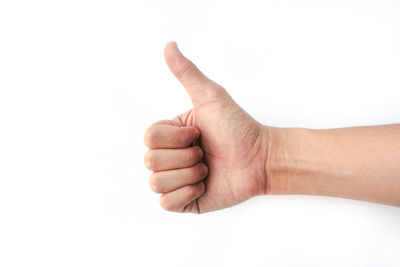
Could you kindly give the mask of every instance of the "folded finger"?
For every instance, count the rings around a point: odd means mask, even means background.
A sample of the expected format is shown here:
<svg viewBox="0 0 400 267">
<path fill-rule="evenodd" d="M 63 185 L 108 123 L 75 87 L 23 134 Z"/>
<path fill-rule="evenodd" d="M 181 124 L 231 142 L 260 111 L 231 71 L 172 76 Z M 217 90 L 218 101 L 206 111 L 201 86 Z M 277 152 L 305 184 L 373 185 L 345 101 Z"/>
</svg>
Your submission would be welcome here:
<svg viewBox="0 0 400 267">
<path fill-rule="evenodd" d="M 164 193 L 169 192 L 189 184 L 194 184 L 200 181 L 206 177 L 208 173 L 207 166 L 203 163 L 199 163 L 194 166 L 187 168 L 166 171 L 154 172 L 151 176 L 149 181 L 151 189 L 157 193 Z"/>
<path fill-rule="evenodd" d="M 182 212 L 187 204 L 196 199 L 203 194 L 205 190 L 205 186 L 203 182 L 193 185 L 187 185 L 185 186 L 165 194 L 160 197 L 160 204 L 162 208 L 169 211 L 173 211 Z"/>
<path fill-rule="evenodd" d="M 153 171 L 163 171 L 190 167 L 201 161 L 203 157 L 203 153 L 202 149 L 198 146 L 194 146 L 186 148 L 178 149 L 150 149 L 145 155 L 144 161 L 147 168 Z"/>
<path fill-rule="evenodd" d="M 146 146 L 153 149 L 166 148 L 184 148 L 190 146 L 200 135 L 200 131 L 195 127 L 187 126 L 183 127 L 179 127 L 174 125 L 166 124 L 154 124 L 148 128 L 146 132 L 144 137 L 144 141 Z"/>
</svg>

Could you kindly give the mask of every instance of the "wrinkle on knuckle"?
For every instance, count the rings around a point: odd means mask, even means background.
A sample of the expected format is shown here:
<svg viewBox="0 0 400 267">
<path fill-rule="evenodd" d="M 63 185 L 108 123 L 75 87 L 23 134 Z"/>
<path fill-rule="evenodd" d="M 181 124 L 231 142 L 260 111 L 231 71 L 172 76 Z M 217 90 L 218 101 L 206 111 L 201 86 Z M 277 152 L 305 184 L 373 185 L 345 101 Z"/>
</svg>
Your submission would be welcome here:
<svg viewBox="0 0 400 267">
<path fill-rule="evenodd" d="M 190 165 L 194 160 L 195 154 L 193 150 L 194 149 L 187 149 L 185 152 L 184 160 L 185 164 L 186 165 Z"/>
<path fill-rule="evenodd" d="M 194 65 L 189 60 L 181 69 L 177 74 L 177 78 L 180 79 L 182 79 L 184 76 L 185 75 L 190 72 L 194 70 Z"/>
<path fill-rule="evenodd" d="M 181 133 L 178 136 L 178 141 L 181 146 L 185 146 L 190 144 L 190 138 L 189 134 L 185 131 Z"/>
</svg>

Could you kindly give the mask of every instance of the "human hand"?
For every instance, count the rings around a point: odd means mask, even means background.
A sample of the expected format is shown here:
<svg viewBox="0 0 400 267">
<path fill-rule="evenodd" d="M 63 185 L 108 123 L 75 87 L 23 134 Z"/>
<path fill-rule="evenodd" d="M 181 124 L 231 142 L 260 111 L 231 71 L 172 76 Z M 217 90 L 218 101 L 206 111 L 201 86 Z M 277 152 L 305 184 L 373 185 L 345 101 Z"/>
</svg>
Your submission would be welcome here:
<svg viewBox="0 0 400 267">
<path fill-rule="evenodd" d="M 149 151 L 145 154 L 145 164 L 153 173 L 150 178 L 150 186 L 156 193 L 162 193 L 159 204 L 166 210 L 181 212 L 203 213 L 224 208 L 235 205 L 257 195 L 263 194 L 267 191 L 266 163 L 268 156 L 268 128 L 261 125 L 247 114 L 241 107 L 237 105 L 224 88 L 209 79 L 191 62 L 182 55 L 174 42 L 169 42 L 165 48 L 164 54 L 168 67 L 187 91 L 193 103 L 194 108 L 170 120 L 159 121 L 148 128 L 145 134 L 145 144 L 149 147 Z"/>
</svg>

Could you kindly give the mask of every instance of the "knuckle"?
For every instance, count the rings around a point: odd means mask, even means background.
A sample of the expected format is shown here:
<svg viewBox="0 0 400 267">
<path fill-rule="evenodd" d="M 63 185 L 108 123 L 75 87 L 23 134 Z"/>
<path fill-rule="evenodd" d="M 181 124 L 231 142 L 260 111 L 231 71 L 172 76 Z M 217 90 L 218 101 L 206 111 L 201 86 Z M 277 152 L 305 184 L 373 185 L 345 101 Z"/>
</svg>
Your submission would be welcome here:
<svg viewBox="0 0 400 267">
<path fill-rule="evenodd" d="M 214 82 L 213 81 L 211 87 L 210 85 L 210 90 L 205 90 L 204 93 L 205 93 L 207 98 L 210 99 L 224 99 L 225 96 L 226 98 L 227 93 L 225 89 L 221 86 L 217 84 Z"/>
<path fill-rule="evenodd" d="M 165 210 L 169 211 L 173 211 L 173 206 L 170 201 L 163 196 L 161 196 L 160 199 L 160 204 L 161 208 L 163 208 Z"/>
<path fill-rule="evenodd" d="M 150 178 L 149 181 L 150 188 L 156 193 L 162 193 L 163 191 L 161 180 L 160 181 L 159 175 L 158 175 L 155 173 L 153 173 Z"/>
<path fill-rule="evenodd" d="M 155 170 L 156 168 L 157 163 L 156 160 L 154 153 L 152 150 L 148 150 L 150 151 L 147 151 L 144 157 L 144 162 L 146 167 L 151 170 Z"/>
<path fill-rule="evenodd" d="M 149 147 L 153 147 L 155 145 L 158 138 L 155 130 L 154 127 L 151 126 L 145 133 L 144 137 L 144 141 L 145 145 Z"/>
</svg>

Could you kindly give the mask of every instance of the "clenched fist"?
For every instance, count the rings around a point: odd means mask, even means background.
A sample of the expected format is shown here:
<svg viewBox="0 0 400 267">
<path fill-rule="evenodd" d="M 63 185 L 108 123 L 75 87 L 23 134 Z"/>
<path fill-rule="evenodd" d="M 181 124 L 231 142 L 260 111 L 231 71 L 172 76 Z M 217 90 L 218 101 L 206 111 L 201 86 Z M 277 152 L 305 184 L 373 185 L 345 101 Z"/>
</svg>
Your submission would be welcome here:
<svg viewBox="0 0 400 267">
<path fill-rule="evenodd" d="M 266 169 L 267 165 L 269 140 L 268 128 L 260 124 L 247 114 L 241 107 L 237 105 L 224 88 L 209 79 L 190 61 L 182 55 L 175 42 L 169 42 L 165 48 L 165 59 L 170 70 L 185 88 L 193 103 L 192 109 L 170 120 L 159 121 L 150 126 L 145 134 L 144 140 L 149 149 L 145 156 L 145 165 L 153 172 L 149 180 L 151 188 L 158 193 L 162 193 L 159 204 L 166 210 L 181 212 L 203 213 L 235 205 L 257 195 L 266 193 L 267 187 Z"/>
</svg>

